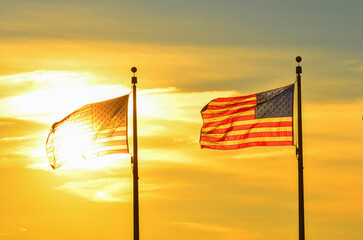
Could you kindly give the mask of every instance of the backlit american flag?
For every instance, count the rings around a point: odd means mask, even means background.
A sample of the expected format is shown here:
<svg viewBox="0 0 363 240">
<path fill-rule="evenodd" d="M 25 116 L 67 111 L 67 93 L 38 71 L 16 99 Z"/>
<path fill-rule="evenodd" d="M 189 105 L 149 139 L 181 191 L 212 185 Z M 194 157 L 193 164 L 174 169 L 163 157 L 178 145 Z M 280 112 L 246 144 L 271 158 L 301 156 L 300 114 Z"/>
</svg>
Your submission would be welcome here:
<svg viewBox="0 0 363 240">
<path fill-rule="evenodd" d="M 211 101 L 202 109 L 201 113 L 203 120 L 200 139 L 201 148 L 206 148 L 224 150 L 230 150 L 256 146 L 268 146 L 293 145 L 293 108 L 294 84 L 284 87 L 260 93 L 245 96 L 224 98 L 218 98 Z"/>
<path fill-rule="evenodd" d="M 85 105 L 67 116 L 62 120 L 53 124 L 47 139 L 46 146 L 47 157 L 52 168 L 56 169 L 62 166 L 66 161 L 70 161 L 75 158 L 93 159 L 103 155 L 123 153 L 128 153 L 127 130 L 127 119 L 129 94 L 120 97 L 100 102 Z"/>
</svg>

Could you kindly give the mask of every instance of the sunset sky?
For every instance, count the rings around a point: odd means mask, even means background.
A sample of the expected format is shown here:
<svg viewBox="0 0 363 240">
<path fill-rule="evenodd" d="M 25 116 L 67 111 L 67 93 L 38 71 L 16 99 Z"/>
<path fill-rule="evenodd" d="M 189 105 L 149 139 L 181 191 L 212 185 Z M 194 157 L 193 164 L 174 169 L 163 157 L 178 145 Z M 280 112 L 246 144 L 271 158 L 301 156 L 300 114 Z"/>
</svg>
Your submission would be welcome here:
<svg viewBox="0 0 363 240">
<path fill-rule="evenodd" d="M 334 1 L 330 0 L 289 1 L 285 0 L 198 0 L 190 1 L 168 0 L 140 1 L 110 0 L 0 0 L 0 239 L 13 240 L 106 240 L 133 239 L 132 173 L 129 155 L 92 162 L 77 162 L 54 171 L 49 166 L 45 150 L 46 139 L 52 125 L 83 105 L 129 93 L 131 88 L 131 67 L 137 66 L 140 199 L 140 240 L 298 240 L 297 163 L 294 146 L 272 147 L 255 147 L 239 150 L 223 151 L 200 148 L 199 137 L 202 121 L 199 111 L 214 98 L 252 94 L 292 84 L 295 80 L 296 55 L 302 57 L 302 77 L 306 239 L 333 240 L 363 240 L 363 194 L 362 190 L 363 152 L 363 2 L 359 0 Z M 129 139 L 132 150 L 132 135 L 130 130 Z"/>
</svg>

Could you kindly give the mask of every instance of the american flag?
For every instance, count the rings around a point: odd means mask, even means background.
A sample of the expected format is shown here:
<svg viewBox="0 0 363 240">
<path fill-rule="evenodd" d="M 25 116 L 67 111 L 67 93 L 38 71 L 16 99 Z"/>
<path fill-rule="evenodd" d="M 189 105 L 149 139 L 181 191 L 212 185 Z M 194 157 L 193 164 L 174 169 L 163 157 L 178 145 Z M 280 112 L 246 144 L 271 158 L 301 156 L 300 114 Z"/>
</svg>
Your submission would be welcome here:
<svg viewBox="0 0 363 240">
<path fill-rule="evenodd" d="M 223 98 L 217 98 L 208 103 L 201 111 L 203 122 L 200 139 L 201 148 L 206 148 L 224 150 L 230 150 L 256 146 L 268 146 L 293 145 L 293 112 L 294 84 L 272 90 L 246 96 Z"/>
<path fill-rule="evenodd" d="M 62 120 L 53 124 L 47 139 L 46 146 L 47 157 L 52 168 L 56 169 L 62 166 L 66 162 L 76 158 L 93 159 L 105 155 L 123 153 L 128 153 L 127 130 L 127 119 L 129 94 L 120 97 L 100 102 L 85 105 L 67 116 Z"/>
</svg>

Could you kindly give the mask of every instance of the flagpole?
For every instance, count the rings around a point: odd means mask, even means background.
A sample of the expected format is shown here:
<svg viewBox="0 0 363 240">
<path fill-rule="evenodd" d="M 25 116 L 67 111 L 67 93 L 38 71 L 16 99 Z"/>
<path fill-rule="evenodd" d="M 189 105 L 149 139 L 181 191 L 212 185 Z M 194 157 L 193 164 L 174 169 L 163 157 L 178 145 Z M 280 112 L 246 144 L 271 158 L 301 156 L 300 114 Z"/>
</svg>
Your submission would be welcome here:
<svg viewBox="0 0 363 240">
<path fill-rule="evenodd" d="M 136 90 L 137 78 L 135 75 L 137 68 L 132 66 L 131 71 L 135 74 L 132 78 L 133 90 L 133 159 L 132 157 L 133 165 L 133 207 L 134 229 L 134 240 L 139 240 L 139 206 L 138 185 L 138 156 L 137 135 L 137 118 L 136 97 Z"/>
<path fill-rule="evenodd" d="M 298 196 L 299 202 L 298 200 L 299 206 L 299 240 L 305 240 L 304 206 L 304 197 L 303 174 L 303 154 L 302 131 L 302 118 L 301 95 L 301 79 L 302 67 L 299 65 L 302 60 L 301 56 L 297 56 L 295 61 L 299 64 L 296 68 L 297 80 L 297 87 L 298 109 L 298 146 L 297 150 L 298 164 Z"/>
</svg>

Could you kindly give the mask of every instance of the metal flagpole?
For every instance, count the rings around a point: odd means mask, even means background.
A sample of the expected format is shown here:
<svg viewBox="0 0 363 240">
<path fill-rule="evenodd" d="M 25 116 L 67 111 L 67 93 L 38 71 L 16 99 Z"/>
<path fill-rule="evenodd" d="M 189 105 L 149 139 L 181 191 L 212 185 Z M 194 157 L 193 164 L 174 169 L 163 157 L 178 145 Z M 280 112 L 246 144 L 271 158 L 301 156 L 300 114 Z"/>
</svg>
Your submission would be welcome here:
<svg viewBox="0 0 363 240">
<path fill-rule="evenodd" d="M 301 96 L 301 79 L 302 67 L 299 65 L 302 60 L 302 59 L 299 55 L 296 59 L 298 66 L 296 67 L 297 81 L 297 87 L 298 109 L 298 146 L 297 150 L 298 164 L 298 192 L 299 202 L 298 200 L 299 206 L 299 240 L 305 240 L 305 235 L 304 212 L 304 197 L 303 174 L 303 154 L 302 131 L 302 119 Z"/>
<path fill-rule="evenodd" d="M 132 66 L 131 71 L 135 74 L 132 78 L 133 90 L 133 155 L 132 159 L 133 165 L 133 203 L 134 217 L 133 215 L 134 221 L 134 240 L 139 240 L 139 206 L 138 185 L 138 162 L 137 129 L 137 118 L 136 97 L 136 90 L 137 78 L 135 75 L 137 68 Z"/>
</svg>

